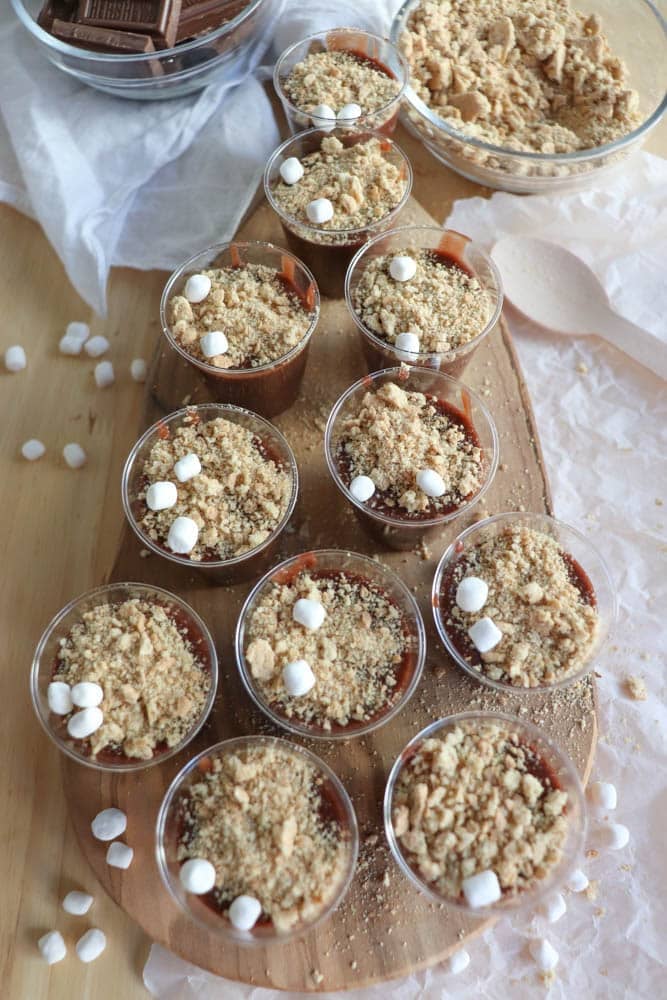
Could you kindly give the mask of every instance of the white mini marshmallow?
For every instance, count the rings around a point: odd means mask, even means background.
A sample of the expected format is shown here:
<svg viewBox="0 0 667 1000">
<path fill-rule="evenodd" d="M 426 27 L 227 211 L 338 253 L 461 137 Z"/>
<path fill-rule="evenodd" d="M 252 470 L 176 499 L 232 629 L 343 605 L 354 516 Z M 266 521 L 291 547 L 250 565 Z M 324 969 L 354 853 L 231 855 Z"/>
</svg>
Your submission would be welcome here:
<svg viewBox="0 0 667 1000">
<path fill-rule="evenodd" d="M 89 707 L 81 710 L 72 715 L 67 724 L 67 730 L 69 735 L 74 739 L 85 739 L 91 735 L 99 729 L 103 722 L 103 714 L 99 707 Z"/>
<path fill-rule="evenodd" d="M 316 224 L 322 224 L 331 220 L 334 214 L 334 209 L 330 200 L 326 198 L 319 198 L 310 202 L 306 208 L 306 213 L 310 222 Z"/>
<path fill-rule="evenodd" d="M 115 375 L 112 362 L 108 360 L 97 363 L 94 369 L 94 376 L 96 384 L 98 388 L 106 388 L 112 385 L 115 381 Z"/>
<path fill-rule="evenodd" d="M 93 896 L 85 892 L 73 890 L 66 895 L 62 902 L 62 907 L 67 913 L 78 916 L 86 915 L 93 903 Z"/>
<path fill-rule="evenodd" d="M 79 356 L 83 348 L 83 341 L 71 336 L 66 333 L 59 341 L 59 350 L 61 354 L 69 356 Z"/>
<path fill-rule="evenodd" d="M 174 464 L 174 471 L 179 482 L 183 483 L 193 478 L 197 475 L 201 473 L 201 463 L 199 457 L 194 453 L 189 453 Z"/>
<path fill-rule="evenodd" d="M 171 508 L 177 503 L 177 488 L 175 484 L 169 481 L 159 481 L 150 485 L 146 492 L 146 503 L 150 510 L 157 511 Z"/>
<path fill-rule="evenodd" d="M 205 894 L 212 890 L 215 884 L 216 874 L 214 867 L 208 860 L 201 858 L 191 858 L 184 862 L 180 869 L 179 874 L 180 881 L 186 892 L 197 895 Z"/>
<path fill-rule="evenodd" d="M 76 942 L 76 952 L 80 960 L 84 963 L 89 963 L 95 960 L 102 954 L 106 947 L 106 936 L 99 928 L 91 928 Z"/>
<path fill-rule="evenodd" d="M 29 461 L 35 461 L 42 457 L 46 451 L 45 445 L 39 439 L 29 439 L 21 446 L 21 453 L 24 458 Z"/>
<path fill-rule="evenodd" d="M 314 127 L 322 129 L 330 132 L 336 125 L 336 113 L 334 109 L 325 104 L 319 104 L 311 112 L 311 121 Z"/>
<path fill-rule="evenodd" d="M 553 924 L 560 920 L 567 910 L 565 899 L 561 893 L 557 893 L 548 897 L 546 901 L 542 904 L 541 910 L 549 924 Z"/>
<path fill-rule="evenodd" d="M 240 895 L 233 900 L 228 912 L 230 921 L 235 928 L 244 931 L 248 931 L 254 927 L 262 912 L 262 907 L 260 902 L 254 897 L 247 895 Z"/>
<path fill-rule="evenodd" d="M 71 690 L 71 698 L 74 705 L 81 708 L 88 708 L 97 706 L 102 702 L 104 695 L 102 687 L 97 683 L 84 681 L 74 685 Z"/>
<path fill-rule="evenodd" d="M 372 479 L 367 476 L 361 475 L 353 478 L 349 487 L 350 492 L 354 498 L 360 502 L 365 502 L 371 498 L 375 492 L 375 485 Z"/>
<path fill-rule="evenodd" d="M 47 694 L 47 700 L 50 711 L 59 715 L 68 715 L 72 710 L 73 704 L 70 685 L 64 682 L 54 681 L 48 685 Z"/>
<path fill-rule="evenodd" d="M 228 340 L 223 331 L 210 331 L 203 335 L 200 340 L 200 347 L 205 357 L 209 358 L 218 356 L 227 353 L 229 346 Z"/>
<path fill-rule="evenodd" d="M 124 870 L 128 869 L 133 859 L 134 853 L 133 848 L 120 841 L 115 841 L 109 845 L 106 856 L 106 860 L 108 865 Z"/>
<path fill-rule="evenodd" d="M 607 849 L 614 850 L 620 850 L 626 847 L 630 839 L 630 834 L 628 828 L 621 824 L 613 823 L 611 824 L 606 824 L 599 830 L 599 841 L 601 846 Z"/>
<path fill-rule="evenodd" d="M 418 335 L 409 331 L 400 333 L 396 336 L 395 346 L 400 352 L 410 355 L 417 355 L 420 350 L 420 343 Z"/>
<path fill-rule="evenodd" d="M 77 442 L 72 442 L 65 445 L 62 453 L 67 466 L 73 469 L 78 469 L 84 466 L 88 458 L 85 451 Z"/>
<path fill-rule="evenodd" d="M 413 257 L 402 255 L 398 255 L 392 259 L 389 269 L 390 276 L 395 280 L 401 282 L 409 281 L 415 276 L 417 269 L 417 264 Z"/>
<path fill-rule="evenodd" d="M 462 888 L 466 901 L 471 908 L 478 909 L 493 904 L 501 898 L 501 889 L 496 873 L 491 870 L 486 870 L 462 880 Z"/>
<path fill-rule="evenodd" d="M 422 469 L 417 472 L 416 477 L 417 486 L 428 496 L 434 498 L 442 496 L 446 491 L 446 484 L 442 477 L 434 469 Z"/>
<path fill-rule="evenodd" d="M 147 362 L 142 358 L 136 358 L 131 361 L 130 368 L 130 375 L 133 380 L 139 383 L 145 382 L 147 375 Z"/>
<path fill-rule="evenodd" d="M 209 294 L 211 287 L 211 281 L 208 276 L 201 274 L 193 274 L 187 279 L 184 290 L 184 296 L 192 303 L 198 303 L 204 300 Z"/>
<path fill-rule="evenodd" d="M 66 955 L 67 950 L 62 935 L 59 931 L 53 930 L 40 937 L 38 941 L 38 947 L 42 957 L 47 964 L 51 965 L 61 961 Z"/>
<path fill-rule="evenodd" d="M 25 351 L 23 347 L 19 345 L 13 345 L 6 349 L 4 357 L 5 368 L 12 373 L 17 373 L 25 369 L 27 365 L 27 360 Z"/>
<path fill-rule="evenodd" d="M 301 659 L 288 663 L 284 668 L 282 674 L 283 682 L 289 695 L 293 697 L 301 697 L 307 694 L 315 685 L 316 679 L 310 666 L 306 660 Z"/>
<path fill-rule="evenodd" d="M 87 323 L 80 321 L 71 321 L 67 326 L 65 332 L 65 336 L 79 342 L 82 346 L 90 338 L 90 329 Z"/>
<path fill-rule="evenodd" d="M 95 838 L 102 841 L 110 841 L 122 836 L 127 827 L 127 816 L 123 811 L 115 807 L 109 807 L 99 812 L 94 818 L 91 823 L 91 830 Z"/>
<path fill-rule="evenodd" d="M 456 604 L 463 611 L 469 613 L 474 613 L 482 609 L 488 598 L 488 585 L 483 579 L 473 576 L 468 576 L 461 580 L 457 588 L 456 595 Z"/>
<path fill-rule="evenodd" d="M 104 337 L 100 335 L 96 335 L 89 339 L 84 346 L 85 353 L 90 357 L 95 358 L 104 354 L 110 347 L 109 341 Z"/>
<path fill-rule="evenodd" d="M 352 101 L 351 103 L 345 104 L 337 113 L 336 117 L 337 123 L 345 125 L 354 123 L 362 116 L 362 109 L 360 105 Z"/>
<path fill-rule="evenodd" d="M 589 880 L 585 874 L 581 869 L 575 869 L 570 875 L 566 881 L 566 885 L 569 890 L 575 893 L 579 893 L 587 889 L 589 884 Z"/>
<path fill-rule="evenodd" d="M 589 786 L 589 798 L 593 805 L 602 811 L 612 811 L 616 809 L 617 805 L 617 792 L 616 788 L 612 783 L 596 781 Z"/>
<path fill-rule="evenodd" d="M 294 620 L 312 631 L 320 628 L 326 616 L 326 611 L 323 605 L 319 601 L 303 598 L 297 600 L 294 606 L 292 615 Z"/>
<path fill-rule="evenodd" d="M 199 533 L 199 529 L 195 521 L 186 516 L 180 516 L 175 519 L 170 528 L 167 540 L 167 545 L 174 553 L 181 554 L 186 554 L 190 553 L 197 543 Z"/>
<path fill-rule="evenodd" d="M 543 938 L 539 938 L 530 942 L 529 951 L 531 956 L 541 971 L 546 972 L 553 970 L 557 966 L 559 959 L 559 954 L 547 939 Z"/>
<path fill-rule="evenodd" d="M 458 975 L 467 969 L 471 961 L 469 953 L 464 949 L 459 949 L 450 956 L 448 963 L 448 972 L 453 975 Z"/>
<path fill-rule="evenodd" d="M 468 634 L 476 649 L 482 654 L 491 650 L 497 646 L 503 638 L 503 634 L 490 617 L 484 617 L 468 628 Z"/>
<path fill-rule="evenodd" d="M 291 185 L 299 182 L 302 178 L 304 174 L 304 169 L 302 164 L 297 157 L 288 157 L 281 165 L 279 170 L 281 178 L 286 184 Z"/>
</svg>

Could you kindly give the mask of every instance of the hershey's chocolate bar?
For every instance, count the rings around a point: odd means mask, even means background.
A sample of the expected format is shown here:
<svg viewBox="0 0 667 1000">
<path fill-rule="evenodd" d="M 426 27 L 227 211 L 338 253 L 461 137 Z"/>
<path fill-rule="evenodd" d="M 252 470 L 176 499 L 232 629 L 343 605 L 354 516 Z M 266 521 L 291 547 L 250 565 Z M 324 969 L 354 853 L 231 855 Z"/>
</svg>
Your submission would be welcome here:
<svg viewBox="0 0 667 1000">
<path fill-rule="evenodd" d="M 181 42 L 216 29 L 224 23 L 236 17 L 241 10 L 248 6 L 249 0 L 182 0 L 181 12 L 177 30 L 176 41 Z"/>
<path fill-rule="evenodd" d="M 148 53 L 156 51 L 153 40 L 149 35 L 82 24 L 55 19 L 52 24 L 51 31 L 54 36 L 67 43 L 95 51 L 123 54 Z"/>
<path fill-rule="evenodd" d="M 46 0 L 36 19 L 39 26 L 50 32 L 54 20 L 58 19 L 64 21 L 70 20 L 77 0 Z"/>
<path fill-rule="evenodd" d="M 181 0 L 79 0 L 77 17 L 77 21 L 83 25 L 106 28 L 118 31 L 150 35 L 159 47 L 171 47 L 175 44 L 181 8 Z"/>
</svg>

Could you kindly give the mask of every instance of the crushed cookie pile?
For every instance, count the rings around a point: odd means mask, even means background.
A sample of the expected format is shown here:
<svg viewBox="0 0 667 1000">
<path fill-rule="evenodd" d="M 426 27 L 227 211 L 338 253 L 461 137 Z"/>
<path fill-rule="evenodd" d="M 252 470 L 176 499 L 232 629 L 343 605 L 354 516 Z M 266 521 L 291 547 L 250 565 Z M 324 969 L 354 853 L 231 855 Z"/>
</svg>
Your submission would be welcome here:
<svg viewBox="0 0 667 1000">
<path fill-rule="evenodd" d="M 641 122 L 638 93 L 628 87 L 626 65 L 610 50 L 599 15 L 581 13 L 564 0 L 478 0 L 472 5 L 466 0 L 424 0 L 412 12 L 400 44 L 410 66 L 412 87 L 423 101 L 454 128 L 468 136 L 513 150 L 548 154 L 567 153 L 606 144 L 634 130 Z"/>
<path fill-rule="evenodd" d="M 495 872 L 503 894 L 516 894 L 542 880 L 559 861 L 568 830 L 567 810 L 568 796 L 551 778 L 547 764 L 502 723 L 480 722 L 474 727 L 457 725 L 440 736 L 425 739 L 406 762 L 398 776 L 392 802 L 392 820 L 394 832 L 406 861 L 436 893 L 454 900 L 462 898 L 464 881 L 482 872 Z"/>
<path fill-rule="evenodd" d="M 375 111 L 390 103 L 400 90 L 399 82 L 375 62 L 347 50 L 328 50 L 312 53 L 294 66 L 282 84 L 285 94 L 291 103 L 300 110 L 310 112 L 319 105 L 326 105 L 337 111 L 352 103 L 358 104 L 364 113 Z"/>
</svg>

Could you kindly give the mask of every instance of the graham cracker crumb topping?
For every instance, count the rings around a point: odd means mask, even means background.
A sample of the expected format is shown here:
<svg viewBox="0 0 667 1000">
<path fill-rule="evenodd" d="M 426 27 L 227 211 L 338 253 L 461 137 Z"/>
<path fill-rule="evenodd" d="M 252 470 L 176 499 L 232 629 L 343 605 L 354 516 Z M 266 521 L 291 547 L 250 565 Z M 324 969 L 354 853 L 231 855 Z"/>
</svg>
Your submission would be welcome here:
<svg viewBox="0 0 667 1000">
<path fill-rule="evenodd" d="M 349 103 L 357 103 L 364 113 L 375 111 L 390 103 L 400 89 L 400 83 L 370 60 L 344 50 L 328 50 L 310 54 L 294 66 L 282 85 L 287 98 L 300 110 L 310 112 L 321 103 L 337 111 Z"/>
<path fill-rule="evenodd" d="M 626 693 L 631 699 L 639 701 L 647 700 L 648 694 L 644 680 L 639 675 L 630 675 L 625 678 L 624 685 Z"/>
</svg>

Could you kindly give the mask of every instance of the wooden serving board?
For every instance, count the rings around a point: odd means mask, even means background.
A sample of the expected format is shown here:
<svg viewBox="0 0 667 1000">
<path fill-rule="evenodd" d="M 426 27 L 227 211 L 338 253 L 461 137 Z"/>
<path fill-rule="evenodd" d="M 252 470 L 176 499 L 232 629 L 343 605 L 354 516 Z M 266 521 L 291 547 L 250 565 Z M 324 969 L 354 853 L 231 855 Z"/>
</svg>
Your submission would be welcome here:
<svg viewBox="0 0 667 1000">
<path fill-rule="evenodd" d="M 163 887 L 155 863 L 154 832 L 157 811 L 167 785 L 186 760 L 208 745 L 236 735 L 262 732 L 288 735 L 267 723 L 244 693 L 233 657 L 233 635 L 238 611 L 252 583 L 218 588 L 156 556 L 142 557 L 139 542 L 127 527 L 110 579 L 155 583 L 181 594 L 200 613 L 213 632 L 220 660 L 220 682 L 214 709 L 200 737 L 175 759 L 133 775 L 106 775 L 66 761 L 64 783 L 71 816 L 82 849 L 103 886 L 151 938 L 190 961 L 228 979 L 295 992 L 344 990 L 392 979 L 442 961 L 467 938 L 479 933 L 489 921 L 468 918 L 426 901 L 398 870 L 385 845 L 380 810 L 387 773 L 405 743 L 431 720 L 467 709 L 500 709 L 520 714 L 540 725 L 569 751 L 583 779 L 588 777 L 596 739 L 595 698 L 592 678 L 548 696 L 504 696 L 476 684 L 452 663 L 438 642 L 430 608 L 430 590 L 437 560 L 452 538 L 471 523 L 472 517 L 520 508 L 551 512 L 550 494 L 528 397 L 508 331 L 504 324 L 482 343 L 465 374 L 465 380 L 484 397 L 496 421 L 500 439 L 500 468 L 486 498 L 472 513 L 444 530 L 438 544 L 420 553 L 383 551 L 366 537 L 327 473 L 323 449 L 323 427 L 332 404 L 344 389 L 365 372 L 355 329 L 342 301 L 324 301 L 321 319 L 314 336 L 301 396 L 295 406 L 276 420 L 295 450 L 301 476 L 301 494 L 289 534 L 285 532 L 277 562 L 291 554 L 321 547 L 346 548 L 379 557 L 412 586 L 422 609 L 428 637 L 427 661 L 420 687 L 403 712 L 374 734 L 342 743 L 303 741 L 332 766 L 351 794 L 359 820 L 361 839 L 360 861 L 350 893 L 328 923 L 294 942 L 259 948 L 235 948 L 185 919 Z M 210 398 L 204 383 L 196 383 L 193 369 L 160 344 L 150 377 L 144 428 L 168 410 Z M 115 804 L 128 814 L 127 842 L 136 849 L 133 864 L 125 873 L 105 865 L 106 847 L 91 837 L 90 820 L 100 809 Z M 281 241 L 282 235 L 269 207 L 263 204 L 243 227 L 238 238 Z M 433 222 L 413 199 L 401 222 Z"/>
</svg>

